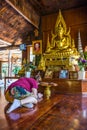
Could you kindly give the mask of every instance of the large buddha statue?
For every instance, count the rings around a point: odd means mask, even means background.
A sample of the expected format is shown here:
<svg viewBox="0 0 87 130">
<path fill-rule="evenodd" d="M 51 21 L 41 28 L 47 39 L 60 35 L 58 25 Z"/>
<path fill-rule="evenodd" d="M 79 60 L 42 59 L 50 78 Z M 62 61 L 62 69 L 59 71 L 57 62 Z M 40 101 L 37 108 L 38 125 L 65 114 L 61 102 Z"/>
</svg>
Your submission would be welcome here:
<svg viewBox="0 0 87 130">
<path fill-rule="evenodd" d="M 67 66 L 72 65 L 71 61 L 70 59 L 71 59 L 75 58 L 79 56 L 79 54 L 76 48 L 75 47 L 74 39 L 72 39 L 70 34 L 70 30 L 71 29 L 67 30 L 66 25 L 60 10 L 59 9 L 59 14 L 57 18 L 55 26 L 54 31 L 51 32 L 51 36 L 49 39 L 49 33 L 48 35 L 47 42 L 47 46 L 44 54 L 43 55 L 45 61 L 45 65 L 48 66 L 56 66 L 60 65 L 58 66 L 62 65 L 64 66 L 69 65 Z"/>
<path fill-rule="evenodd" d="M 61 14 L 61 11 L 59 11 L 59 15 L 56 22 L 55 27 L 55 33 L 52 33 L 52 38 L 51 39 L 50 46 L 46 48 L 46 53 L 55 52 L 53 51 L 57 52 L 63 50 L 67 51 L 71 51 L 71 42 L 70 29 L 67 31 L 65 22 Z"/>
<path fill-rule="evenodd" d="M 70 47 L 71 47 L 70 41 L 71 43 L 70 39 L 70 35 L 67 33 L 65 33 L 65 31 L 61 22 L 60 22 L 58 26 L 57 28 L 56 26 L 55 34 L 52 34 L 51 47 L 51 49 L 55 49 L 59 51 L 62 50 L 66 49 Z"/>
</svg>

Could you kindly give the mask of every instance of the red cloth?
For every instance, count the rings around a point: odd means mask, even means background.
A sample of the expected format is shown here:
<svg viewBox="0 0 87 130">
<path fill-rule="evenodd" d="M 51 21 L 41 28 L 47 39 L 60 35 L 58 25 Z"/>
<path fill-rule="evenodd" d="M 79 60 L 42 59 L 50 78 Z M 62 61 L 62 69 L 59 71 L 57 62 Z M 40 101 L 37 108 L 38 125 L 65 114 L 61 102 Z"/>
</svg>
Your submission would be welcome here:
<svg viewBox="0 0 87 130">
<path fill-rule="evenodd" d="M 31 92 L 32 88 L 34 88 L 38 89 L 38 84 L 36 80 L 32 78 L 23 77 L 14 82 L 9 86 L 8 87 L 6 91 L 7 91 L 16 86 L 22 87 L 23 88 L 30 92 Z"/>
</svg>

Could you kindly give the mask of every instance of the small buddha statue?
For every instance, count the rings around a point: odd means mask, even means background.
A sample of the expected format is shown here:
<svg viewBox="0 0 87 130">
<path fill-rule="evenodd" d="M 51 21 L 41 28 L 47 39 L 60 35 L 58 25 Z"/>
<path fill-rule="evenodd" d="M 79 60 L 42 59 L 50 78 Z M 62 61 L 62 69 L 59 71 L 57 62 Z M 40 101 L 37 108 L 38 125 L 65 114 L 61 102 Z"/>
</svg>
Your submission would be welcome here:
<svg viewBox="0 0 87 130">
<path fill-rule="evenodd" d="M 42 70 L 45 71 L 45 60 L 42 54 L 41 59 L 37 68 L 38 70 Z"/>
</svg>

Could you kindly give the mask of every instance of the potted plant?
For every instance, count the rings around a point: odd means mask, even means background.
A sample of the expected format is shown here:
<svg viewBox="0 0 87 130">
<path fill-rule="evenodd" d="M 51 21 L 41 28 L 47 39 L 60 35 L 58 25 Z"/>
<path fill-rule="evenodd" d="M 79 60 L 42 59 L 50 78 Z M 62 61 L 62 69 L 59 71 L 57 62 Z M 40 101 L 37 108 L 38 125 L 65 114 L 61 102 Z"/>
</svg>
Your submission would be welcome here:
<svg viewBox="0 0 87 130">
<path fill-rule="evenodd" d="M 14 69 L 12 70 L 15 75 L 15 76 L 19 74 L 18 73 L 21 68 L 18 66 L 14 66 Z"/>
<path fill-rule="evenodd" d="M 85 70 L 87 66 L 87 61 L 84 56 L 82 58 L 81 56 L 78 60 L 79 71 L 78 72 L 78 79 L 85 79 Z"/>
<path fill-rule="evenodd" d="M 25 69 L 25 75 L 26 77 L 30 77 L 32 72 L 36 67 L 35 64 L 34 66 L 32 62 L 28 62 L 24 65 Z"/>
</svg>

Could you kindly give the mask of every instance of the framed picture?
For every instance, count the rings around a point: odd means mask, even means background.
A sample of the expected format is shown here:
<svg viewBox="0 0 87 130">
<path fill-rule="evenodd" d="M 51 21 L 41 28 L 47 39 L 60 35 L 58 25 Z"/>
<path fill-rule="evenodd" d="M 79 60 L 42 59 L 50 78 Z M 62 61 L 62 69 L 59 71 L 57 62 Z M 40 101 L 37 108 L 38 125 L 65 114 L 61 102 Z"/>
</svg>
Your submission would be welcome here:
<svg viewBox="0 0 87 130">
<path fill-rule="evenodd" d="M 63 79 L 68 78 L 69 78 L 69 74 L 68 70 L 61 70 L 59 73 L 59 78 Z"/>
<path fill-rule="evenodd" d="M 33 49 L 33 54 L 36 55 L 42 54 L 42 40 L 35 40 L 37 41 L 32 41 Z"/>
<path fill-rule="evenodd" d="M 51 70 L 46 70 L 44 78 L 52 78 L 53 76 L 53 71 Z"/>
</svg>

